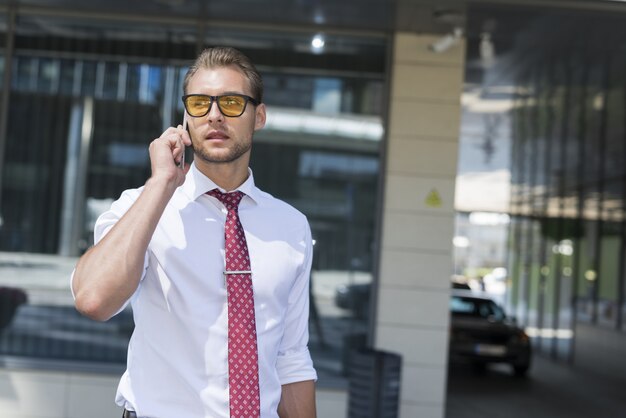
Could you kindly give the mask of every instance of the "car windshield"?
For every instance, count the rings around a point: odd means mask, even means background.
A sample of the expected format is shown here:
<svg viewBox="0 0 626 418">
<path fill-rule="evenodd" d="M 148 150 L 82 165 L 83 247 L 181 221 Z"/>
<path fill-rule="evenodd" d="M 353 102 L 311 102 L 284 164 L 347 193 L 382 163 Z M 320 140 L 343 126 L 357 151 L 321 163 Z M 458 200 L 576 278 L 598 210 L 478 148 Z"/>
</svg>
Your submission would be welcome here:
<svg viewBox="0 0 626 418">
<path fill-rule="evenodd" d="M 453 314 L 463 316 L 486 318 L 492 318 L 498 320 L 503 320 L 505 316 L 504 311 L 493 301 L 486 299 L 473 298 L 469 297 L 453 296 L 450 300 L 450 310 Z"/>
</svg>

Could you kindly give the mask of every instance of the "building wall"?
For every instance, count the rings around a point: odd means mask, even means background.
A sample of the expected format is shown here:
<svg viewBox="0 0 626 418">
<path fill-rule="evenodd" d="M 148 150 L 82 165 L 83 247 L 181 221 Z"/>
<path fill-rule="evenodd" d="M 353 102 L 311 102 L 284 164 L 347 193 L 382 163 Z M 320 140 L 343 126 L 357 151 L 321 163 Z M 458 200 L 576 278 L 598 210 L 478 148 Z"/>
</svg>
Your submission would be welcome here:
<svg viewBox="0 0 626 418">
<path fill-rule="evenodd" d="M 305 31 L 276 28 L 202 28 L 196 19 L 150 18 L 138 26 L 134 17 L 81 12 L 61 8 L 51 16 L 26 13 L 19 7 L 14 31 L 8 30 L 0 5 L 0 46 L 11 46 L 0 74 L 11 86 L 4 91 L 11 105 L 0 110 L 7 118 L 6 133 L 0 127 L 0 152 L 7 145 L 0 161 L 0 287 L 15 288 L 0 293 L 0 309 L 7 294 L 12 308 L 0 310 L 0 355 L 31 359 L 86 363 L 96 371 L 99 363 L 125 365 L 128 340 L 133 329 L 132 312 L 128 309 L 103 324 L 87 319 L 75 311 L 69 287 L 69 278 L 77 256 L 92 244 L 93 222 L 124 189 L 138 187 L 149 177 L 148 141 L 182 118 L 181 88 L 183 75 L 203 42 L 236 46 L 252 57 L 262 72 L 266 90 L 263 99 L 268 108 L 268 125 L 256 136 L 252 166 L 258 186 L 302 211 L 309 220 L 316 247 L 312 274 L 311 353 L 319 375 L 318 388 L 346 387 L 345 346 L 351 334 L 368 330 L 368 316 L 337 302 L 334 295 L 345 285 L 371 281 L 379 167 L 386 93 L 388 37 L 383 33 L 353 36 L 347 33 L 327 34 L 325 54 L 303 51 L 300 46 L 311 42 Z M 33 408 L 21 402 L 22 391 L 6 390 L 21 398 L 3 400 L 19 409 L 0 408 L 0 417 L 8 409 L 19 415 Z M 333 392 L 330 410 L 345 415 L 345 393 Z M 74 377 L 55 375 L 41 383 L 56 381 L 68 387 L 63 393 L 72 393 Z M 110 405 L 112 396 L 105 390 L 98 404 Z"/>
<path fill-rule="evenodd" d="M 444 416 L 446 373 L 449 280 L 453 269 L 451 248 L 454 225 L 454 184 L 457 165 L 457 153 L 464 47 L 461 43 L 441 55 L 430 52 L 427 47 L 436 37 L 399 33 L 395 37 L 387 156 L 381 269 L 375 347 L 403 355 L 401 417 L 440 418 Z M 94 373 L 62 372 L 35 370 L 0 369 L 0 411 L 16 418 L 62 417 L 67 418 L 89 416 L 94 418 L 116 416 L 119 412 L 113 400 L 119 376 Z M 341 390 L 317 389 L 318 416 L 326 418 L 342 418 L 346 416 L 348 394 Z"/>
<path fill-rule="evenodd" d="M 394 40 L 394 50 L 386 164 L 381 253 L 375 345 L 377 349 L 399 353 L 403 358 L 401 404 L 400 417 L 440 418 L 444 416 L 448 333 L 448 303 L 451 274 L 453 270 L 452 243 L 454 228 L 454 188 L 457 169 L 458 138 L 460 119 L 460 96 L 462 88 L 465 45 L 459 44 L 438 55 L 427 48 L 437 38 L 409 33 L 397 33 Z"/>
</svg>

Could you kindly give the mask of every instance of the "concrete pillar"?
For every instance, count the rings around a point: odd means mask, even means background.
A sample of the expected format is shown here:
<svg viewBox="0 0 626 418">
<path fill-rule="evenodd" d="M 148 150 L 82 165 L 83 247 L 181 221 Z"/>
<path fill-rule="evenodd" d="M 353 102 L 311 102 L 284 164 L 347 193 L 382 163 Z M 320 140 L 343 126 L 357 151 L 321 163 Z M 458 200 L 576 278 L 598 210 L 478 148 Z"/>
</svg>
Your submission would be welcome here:
<svg viewBox="0 0 626 418">
<path fill-rule="evenodd" d="M 448 327 L 449 320 L 448 303 L 451 275 L 453 271 L 452 242 L 454 227 L 454 190 L 456 173 L 465 46 L 462 42 L 442 53 L 431 52 L 428 47 L 438 37 L 399 32 L 395 36 L 386 163 L 381 252 L 375 345 L 379 349 L 399 353 L 403 358 L 400 417 L 440 418 L 444 417 L 447 363 Z"/>
<path fill-rule="evenodd" d="M 59 255 L 66 256 L 76 256 L 80 254 L 79 242 L 85 229 L 86 188 L 87 184 L 89 152 L 93 135 L 94 101 L 92 97 L 76 98 L 71 112 L 67 148 L 67 159 L 64 176 L 63 200 L 60 221 Z"/>
</svg>

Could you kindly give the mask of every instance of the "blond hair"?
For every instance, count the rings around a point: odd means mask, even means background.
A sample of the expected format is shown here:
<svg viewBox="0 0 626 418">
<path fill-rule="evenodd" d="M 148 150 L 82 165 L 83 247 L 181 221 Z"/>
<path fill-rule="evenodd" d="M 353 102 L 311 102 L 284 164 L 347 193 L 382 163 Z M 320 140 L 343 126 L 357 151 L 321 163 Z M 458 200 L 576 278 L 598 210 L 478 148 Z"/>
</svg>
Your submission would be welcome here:
<svg viewBox="0 0 626 418">
<path fill-rule="evenodd" d="M 187 94 L 187 87 L 192 76 L 200 69 L 207 69 L 232 66 L 236 67 L 240 71 L 241 71 L 248 81 L 251 91 L 252 97 L 261 103 L 263 99 L 263 82 L 260 74 L 250 59 L 240 51 L 231 47 L 213 47 L 206 49 L 199 55 L 194 63 L 186 73 L 183 84 L 183 92 Z"/>
</svg>

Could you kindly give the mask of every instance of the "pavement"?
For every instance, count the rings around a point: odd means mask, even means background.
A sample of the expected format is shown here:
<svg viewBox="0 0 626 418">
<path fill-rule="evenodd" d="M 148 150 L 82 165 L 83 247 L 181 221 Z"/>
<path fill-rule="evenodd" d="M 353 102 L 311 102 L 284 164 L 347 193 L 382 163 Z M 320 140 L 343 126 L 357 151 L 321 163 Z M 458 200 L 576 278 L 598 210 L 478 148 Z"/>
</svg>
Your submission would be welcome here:
<svg viewBox="0 0 626 418">
<path fill-rule="evenodd" d="M 517 378 L 512 375 L 509 368 L 503 365 L 492 366 L 483 374 L 476 374 L 471 368 L 461 365 L 451 365 L 449 369 L 446 411 L 446 418 L 562 418 L 626 418 L 626 376 L 608 376 L 600 373 L 552 361 L 546 355 L 535 355 L 531 371 L 526 378 Z"/>
</svg>

